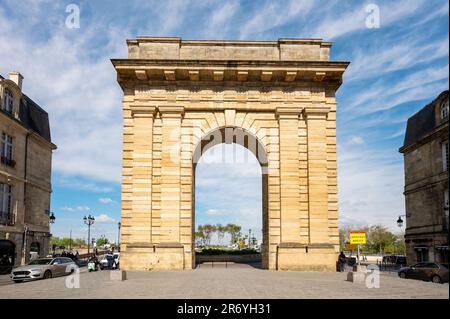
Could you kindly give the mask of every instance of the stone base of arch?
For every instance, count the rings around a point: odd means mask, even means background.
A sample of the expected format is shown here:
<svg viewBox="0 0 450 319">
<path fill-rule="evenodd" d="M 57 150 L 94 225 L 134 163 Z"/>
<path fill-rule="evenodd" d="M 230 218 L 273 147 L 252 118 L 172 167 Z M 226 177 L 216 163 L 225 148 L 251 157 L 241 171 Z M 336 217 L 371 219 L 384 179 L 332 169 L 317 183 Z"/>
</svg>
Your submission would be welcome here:
<svg viewBox="0 0 450 319">
<path fill-rule="evenodd" d="M 280 244 L 278 248 L 278 261 L 277 270 L 287 270 L 310 271 L 336 271 L 336 267 L 337 253 L 333 245 L 325 244 L 308 245 L 294 244 Z"/>
<path fill-rule="evenodd" d="M 314 271 L 335 271 L 336 267 L 337 253 L 332 245 L 326 244 L 304 245 L 293 243 L 279 244 L 276 254 L 272 253 L 267 254 L 263 252 L 262 261 L 262 269 L 279 270 Z M 195 268 L 195 256 L 191 253 L 185 251 L 183 245 L 175 243 L 153 244 L 130 245 L 125 253 L 124 251 L 121 256 L 121 268 L 128 270 L 178 270 L 191 269 Z"/>
</svg>

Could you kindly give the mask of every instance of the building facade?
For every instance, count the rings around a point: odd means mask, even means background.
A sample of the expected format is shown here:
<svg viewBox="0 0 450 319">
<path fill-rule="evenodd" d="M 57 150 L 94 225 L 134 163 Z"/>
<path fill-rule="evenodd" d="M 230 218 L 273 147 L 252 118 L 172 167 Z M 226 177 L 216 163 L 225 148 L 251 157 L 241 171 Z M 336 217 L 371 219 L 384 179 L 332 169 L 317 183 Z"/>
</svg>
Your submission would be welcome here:
<svg viewBox="0 0 450 319">
<path fill-rule="evenodd" d="M 331 43 L 316 39 L 280 39 L 276 41 L 245 41 L 183 40 L 178 37 L 140 37 L 128 41 L 128 59 L 112 59 L 118 81 L 124 93 L 123 106 L 124 125 L 123 142 L 121 269 L 185 269 L 195 267 L 194 235 L 195 205 L 195 167 L 200 157 L 208 148 L 221 143 L 238 143 L 249 149 L 261 163 L 263 187 L 262 198 L 263 242 L 261 246 L 263 267 L 269 269 L 327 270 L 334 272 L 339 248 L 336 143 L 336 104 L 335 93 L 342 83 L 342 76 L 349 62 L 330 61 Z"/>
<path fill-rule="evenodd" d="M 51 141 L 48 114 L 32 100 L 22 92 L 22 75 L 17 72 L 11 72 L 8 80 L 0 76 L 0 125 L 1 143 L 0 182 L 0 260 L 5 270 L 9 264 L 18 265 L 28 262 L 32 254 L 43 257 L 48 254 L 50 237 L 49 224 L 51 184 L 51 171 L 52 151 L 57 148 Z"/>
<path fill-rule="evenodd" d="M 408 264 L 425 261 L 432 261 L 444 263 L 448 263 L 449 253 L 448 237 L 449 233 L 449 142 L 449 99 L 448 90 L 443 92 L 432 102 L 408 119 L 404 144 L 399 151 L 404 154 L 406 219 L 405 239 Z"/>
</svg>

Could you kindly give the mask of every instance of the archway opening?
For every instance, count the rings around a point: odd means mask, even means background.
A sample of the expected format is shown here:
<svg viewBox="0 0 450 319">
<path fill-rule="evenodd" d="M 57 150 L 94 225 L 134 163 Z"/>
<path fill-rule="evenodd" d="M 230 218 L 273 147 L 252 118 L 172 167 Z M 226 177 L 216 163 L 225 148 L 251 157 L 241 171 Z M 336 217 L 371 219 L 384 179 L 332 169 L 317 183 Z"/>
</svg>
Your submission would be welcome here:
<svg viewBox="0 0 450 319">
<path fill-rule="evenodd" d="M 9 274 L 11 271 L 14 265 L 15 261 L 15 245 L 12 241 L 6 240 L 0 240 L 0 274 Z"/>
<path fill-rule="evenodd" d="M 212 131 L 204 137 L 195 150 L 193 160 L 193 248 L 193 267 L 201 266 L 212 267 L 220 265 L 228 267 L 245 264 L 259 268 L 268 268 L 268 218 L 267 209 L 268 205 L 267 180 L 267 156 L 263 146 L 254 135 L 240 128 L 230 128 L 226 127 Z"/>
</svg>

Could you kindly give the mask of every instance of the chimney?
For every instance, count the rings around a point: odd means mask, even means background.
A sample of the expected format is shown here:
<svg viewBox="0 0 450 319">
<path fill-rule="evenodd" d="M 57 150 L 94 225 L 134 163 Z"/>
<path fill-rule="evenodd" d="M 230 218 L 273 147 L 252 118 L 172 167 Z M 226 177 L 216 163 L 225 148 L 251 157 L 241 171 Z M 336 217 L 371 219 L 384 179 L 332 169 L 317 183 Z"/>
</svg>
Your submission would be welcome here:
<svg viewBox="0 0 450 319">
<path fill-rule="evenodd" d="M 9 79 L 16 83 L 20 89 L 21 91 L 22 89 L 22 85 L 23 77 L 19 72 L 13 71 L 9 73 Z"/>
</svg>

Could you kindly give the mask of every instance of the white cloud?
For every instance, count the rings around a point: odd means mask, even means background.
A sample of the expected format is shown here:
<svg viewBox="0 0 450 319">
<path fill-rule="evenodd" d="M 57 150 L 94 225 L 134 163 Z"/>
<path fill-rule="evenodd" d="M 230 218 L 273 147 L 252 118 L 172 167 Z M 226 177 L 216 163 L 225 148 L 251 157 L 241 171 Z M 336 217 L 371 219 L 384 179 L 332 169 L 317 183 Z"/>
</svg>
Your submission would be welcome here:
<svg viewBox="0 0 450 319">
<path fill-rule="evenodd" d="M 106 214 L 101 214 L 97 216 L 93 216 L 95 217 L 95 222 L 100 223 L 104 223 L 106 224 L 111 223 L 115 223 L 115 219 L 114 219 L 110 217 Z"/>
<path fill-rule="evenodd" d="M 345 144 L 341 144 L 338 155 L 338 175 L 340 224 L 366 225 L 377 224 L 383 224 L 395 231 L 397 226 L 395 221 L 399 214 L 403 214 L 405 212 L 403 191 L 404 179 L 402 159 L 402 154 L 398 153 L 397 148 L 391 147 L 387 147 L 381 150 L 363 149 L 354 150 L 350 147 L 346 147 Z"/>
<path fill-rule="evenodd" d="M 103 197 L 105 198 L 99 198 L 99 202 L 104 204 L 108 204 L 115 203 L 115 201 L 108 197 Z"/>
<path fill-rule="evenodd" d="M 219 216 L 224 215 L 227 213 L 224 211 L 222 211 L 214 209 L 209 209 L 206 211 L 206 215 L 213 216 Z"/>
<path fill-rule="evenodd" d="M 364 139 L 362 137 L 358 136 L 351 136 L 348 142 L 348 144 L 353 145 L 361 145 L 365 143 Z"/>
<path fill-rule="evenodd" d="M 241 39 L 250 37 L 252 35 L 257 35 L 276 27 L 286 24 L 307 14 L 311 10 L 314 5 L 314 1 L 310 0 L 291 0 L 287 2 L 278 2 L 268 1 L 263 4 L 265 5 L 258 4 L 256 12 L 253 12 L 253 16 L 245 22 L 245 24 L 239 27 L 240 37 Z"/>
<path fill-rule="evenodd" d="M 104 186 L 94 183 L 90 182 L 90 181 L 85 179 L 81 180 L 70 179 L 69 176 L 62 177 L 58 176 L 53 177 L 53 181 L 54 185 L 56 185 L 60 187 L 78 190 L 83 190 L 96 193 L 110 193 L 114 191 L 114 188 L 109 186 Z"/>
<path fill-rule="evenodd" d="M 366 27 L 366 18 L 370 15 L 366 11 L 366 7 L 371 2 L 359 2 L 350 7 L 342 5 L 342 1 L 332 3 L 340 7 L 327 11 L 320 23 L 315 28 L 310 34 L 314 37 L 318 37 L 331 40 L 336 38 L 358 30 L 371 30 Z M 417 11 L 423 4 L 423 0 L 410 1 L 404 0 L 405 1 L 385 2 L 387 3 L 377 4 L 380 8 L 381 28 L 387 27 L 390 24 L 406 18 Z"/>
<path fill-rule="evenodd" d="M 79 206 L 73 207 L 65 206 L 60 208 L 61 211 L 72 212 L 86 212 L 90 211 L 90 208 L 87 206 Z"/>
<path fill-rule="evenodd" d="M 8 27 L 0 29 L 0 49 L 1 73 L 7 74 L 9 70 L 18 70 L 24 74 L 24 92 L 44 108 L 49 114 L 53 141 L 58 147 L 54 154 L 53 161 L 53 170 L 73 176 L 83 176 L 99 180 L 120 182 L 121 144 L 121 92 L 116 83 L 114 69 L 109 61 L 110 57 L 126 56 L 126 48 L 124 40 L 127 36 L 127 30 L 103 25 L 101 21 L 82 24 L 82 28 L 75 30 L 66 29 L 63 18 L 51 27 L 48 39 L 36 39 L 31 35 L 34 27 L 21 20 L 7 19 L 6 13 L 0 11 L 0 21 Z M 48 15 L 55 15 L 64 8 L 49 4 L 40 8 L 42 17 L 44 10 L 48 10 Z M 101 46 L 96 46 L 98 34 L 103 32 L 105 44 Z"/>
<path fill-rule="evenodd" d="M 222 6 L 213 8 L 213 12 L 209 18 L 206 23 L 208 26 L 204 32 L 204 36 L 210 38 L 215 38 L 219 35 L 224 35 L 233 25 L 231 20 L 238 10 L 240 5 L 238 1 L 234 1 L 230 2 L 226 2 Z"/>
</svg>

